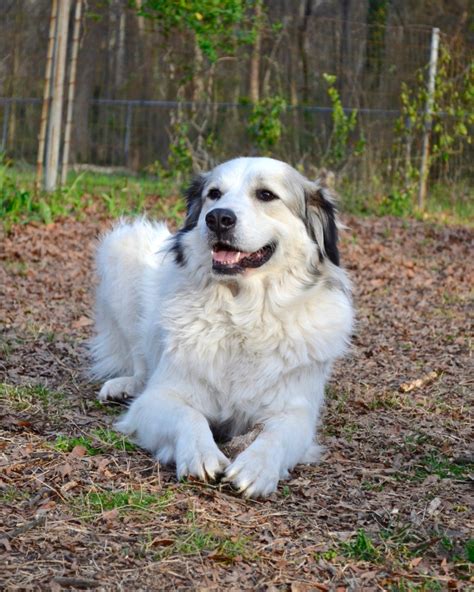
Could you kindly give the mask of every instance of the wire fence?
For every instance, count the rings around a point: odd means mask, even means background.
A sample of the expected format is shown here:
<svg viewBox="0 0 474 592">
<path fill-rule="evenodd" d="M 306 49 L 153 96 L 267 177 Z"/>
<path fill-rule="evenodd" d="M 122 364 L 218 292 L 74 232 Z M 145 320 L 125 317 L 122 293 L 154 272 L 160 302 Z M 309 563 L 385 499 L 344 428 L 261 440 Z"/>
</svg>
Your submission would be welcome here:
<svg viewBox="0 0 474 592">
<path fill-rule="evenodd" d="M 234 155 L 256 153 L 260 148 L 249 131 L 253 109 L 248 100 L 249 48 L 241 48 L 236 54 L 202 66 L 195 48 L 187 39 L 168 39 L 150 21 L 143 22 L 122 2 L 117 0 L 108 8 L 94 4 L 94 17 L 89 13 L 84 22 L 79 54 L 77 87 L 71 148 L 71 162 L 126 168 L 137 172 L 158 163 L 164 167 L 172 154 L 176 158 L 190 153 L 196 166 L 204 167 Z M 387 25 L 383 28 L 337 18 L 307 17 L 277 14 L 274 18 L 284 25 L 279 29 L 268 25 L 263 36 L 260 69 L 260 95 L 285 97 L 286 105 L 279 118 L 281 132 L 278 141 L 271 146 L 272 155 L 306 167 L 327 161 L 334 132 L 333 110 L 324 74 L 336 76 L 336 88 L 347 115 L 357 109 L 357 126 L 349 135 L 348 142 L 353 148 L 362 137 L 365 150 L 345 163 L 349 169 L 367 174 L 383 160 L 387 171 L 398 165 L 396 122 L 400 119 L 402 83 L 415 89 L 429 61 L 431 31 L 429 27 Z M 36 158 L 47 41 L 48 1 L 38 0 L 32 5 L 22 0 L 0 7 L 0 98 L 0 150 L 19 162 L 34 163 Z M 452 51 L 454 76 L 462 72 L 473 46 L 458 37 L 444 35 L 441 40 Z M 452 157 L 450 167 L 457 175 L 469 173 L 472 151 L 467 147 Z M 38 24 L 35 37 L 30 32 L 32 19 Z M 416 162 L 418 152 L 415 144 L 411 157 Z M 203 88 L 207 88 L 205 100 L 199 100 Z"/>
</svg>

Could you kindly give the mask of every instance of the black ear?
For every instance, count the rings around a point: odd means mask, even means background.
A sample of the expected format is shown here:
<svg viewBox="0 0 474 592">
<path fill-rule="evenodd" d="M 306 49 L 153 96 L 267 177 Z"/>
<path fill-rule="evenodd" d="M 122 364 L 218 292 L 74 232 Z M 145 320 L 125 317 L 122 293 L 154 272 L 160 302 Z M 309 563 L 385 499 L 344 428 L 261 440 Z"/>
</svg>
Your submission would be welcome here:
<svg viewBox="0 0 474 592">
<path fill-rule="evenodd" d="M 206 180 L 205 174 L 201 174 L 195 177 L 186 191 L 185 194 L 187 210 L 185 221 L 182 231 L 188 231 L 193 229 L 197 224 L 201 211 L 203 203 L 202 195 Z"/>
<path fill-rule="evenodd" d="M 185 250 L 183 244 L 183 239 L 187 232 L 191 231 L 196 227 L 201 211 L 203 202 L 202 195 L 206 179 L 205 175 L 203 174 L 195 177 L 186 191 L 185 195 L 187 211 L 184 223 L 180 230 L 175 234 L 172 240 L 170 251 L 174 254 L 175 262 L 181 266 L 185 266 L 186 260 Z"/>
<path fill-rule="evenodd" d="M 335 203 L 335 197 L 330 188 L 327 186 L 324 178 L 319 178 L 313 185 L 311 189 L 306 192 L 306 223 L 308 231 L 310 235 L 319 247 L 322 257 L 326 256 L 333 264 L 339 266 L 340 262 L 338 247 L 337 209 Z"/>
</svg>

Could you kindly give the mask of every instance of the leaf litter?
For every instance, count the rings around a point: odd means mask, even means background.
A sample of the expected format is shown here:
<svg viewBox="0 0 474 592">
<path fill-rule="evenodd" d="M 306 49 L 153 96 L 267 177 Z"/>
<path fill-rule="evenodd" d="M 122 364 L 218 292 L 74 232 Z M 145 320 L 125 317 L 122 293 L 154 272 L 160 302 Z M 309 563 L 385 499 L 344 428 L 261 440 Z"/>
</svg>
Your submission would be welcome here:
<svg viewBox="0 0 474 592">
<path fill-rule="evenodd" d="M 392 218 L 348 218 L 342 244 L 342 258 L 353 279 L 357 326 L 350 355 L 336 365 L 320 430 L 326 453 L 319 466 L 299 466 L 268 500 L 245 501 L 228 489 L 193 480 L 177 483 L 172 468 L 158 465 L 147 453 L 125 445 L 113 431 L 113 420 L 123 409 L 118 405 L 103 406 L 96 401 L 97 386 L 87 381 L 87 340 L 92 330 L 93 254 L 98 235 L 108 226 L 105 220 L 62 220 L 49 225 L 17 225 L 2 237 L 1 295 L 0 480 L 0 586 L 7 590 L 80 589 L 113 590 L 177 589 L 294 591 L 313 590 L 467 590 L 472 584 L 472 509 L 470 505 L 474 453 L 472 447 L 472 252 L 474 231 Z"/>
</svg>

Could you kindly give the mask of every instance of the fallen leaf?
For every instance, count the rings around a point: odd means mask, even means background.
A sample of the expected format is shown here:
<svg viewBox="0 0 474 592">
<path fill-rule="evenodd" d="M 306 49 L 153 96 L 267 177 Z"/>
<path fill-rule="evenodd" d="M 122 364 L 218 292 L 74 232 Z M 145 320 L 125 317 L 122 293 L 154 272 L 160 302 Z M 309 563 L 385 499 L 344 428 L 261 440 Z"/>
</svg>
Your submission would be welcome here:
<svg viewBox="0 0 474 592">
<path fill-rule="evenodd" d="M 78 458 L 83 457 L 87 455 L 87 448 L 81 445 L 76 445 L 72 450 L 68 456 L 72 458 L 76 457 Z"/>
</svg>

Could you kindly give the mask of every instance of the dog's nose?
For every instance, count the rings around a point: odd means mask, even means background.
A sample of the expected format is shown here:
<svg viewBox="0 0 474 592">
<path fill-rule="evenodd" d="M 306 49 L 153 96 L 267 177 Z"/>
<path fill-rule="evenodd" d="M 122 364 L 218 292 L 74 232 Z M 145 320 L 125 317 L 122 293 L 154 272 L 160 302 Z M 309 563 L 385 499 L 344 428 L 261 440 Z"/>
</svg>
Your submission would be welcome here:
<svg viewBox="0 0 474 592">
<path fill-rule="evenodd" d="M 218 234 L 227 231 L 231 229 L 235 226 L 237 219 L 235 214 L 232 210 L 220 208 L 216 208 L 207 213 L 205 218 L 208 228 L 212 231 Z"/>
</svg>

